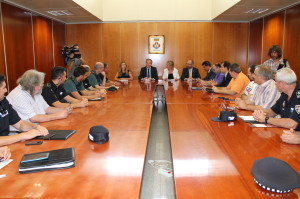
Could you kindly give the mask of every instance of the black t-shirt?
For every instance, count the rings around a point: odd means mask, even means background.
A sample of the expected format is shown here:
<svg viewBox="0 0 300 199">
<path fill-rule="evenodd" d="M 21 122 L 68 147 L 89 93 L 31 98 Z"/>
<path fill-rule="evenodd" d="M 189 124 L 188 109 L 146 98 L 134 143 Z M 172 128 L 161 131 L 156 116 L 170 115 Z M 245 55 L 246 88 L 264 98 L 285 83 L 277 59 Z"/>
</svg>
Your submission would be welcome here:
<svg viewBox="0 0 300 199">
<path fill-rule="evenodd" d="M 279 99 L 276 102 L 271 109 L 274 112 L 281 115 L 281 118 L 289 118 L 297 122 L 298 124 L 297 128 L 294 130 L 299 131 L 300 129 L 300 85 L 297 81 L 295 89 L 289 101 L 288 99 L 288 95 L 284 93 L 281 93 L 281 95 Z"/>
<path fill-rule="evenodd" d="M 168 79 L 174 79 L 173 73 L 169 74 L 168 75 Z"/>
<path fill-rule="evenodd" d="M 67 93 L 63 86 L 63 85 L 56 86 L 52 81 L 51 81 L 45 85 L 44 86 L 42 91 L 42 95 L 45 100 L 48 104 L 48 105 L 53 106 L 52 104 L 57 101 L 59 101 L 63 103 L 66 103 L 66 100 L 63 99 L 67 96 Z"/>
<path fill-rule="evenodd" d="M 129 72 L 131 71 L 127 70 L 127 72 L 123 73 L 123 71 L 121 75 L 119 74 L 118 73 L 118 78 L 130 78 Z"/>
<path fill-rule="evenodd" d="M 9 103 L 5 97 L 0 103 L 0 136 L 7 136 L 9 133 L 9 125 L 13 125 L 17 123 L 21 120 L 17 113 L 12 107 Z"/>
</svg>

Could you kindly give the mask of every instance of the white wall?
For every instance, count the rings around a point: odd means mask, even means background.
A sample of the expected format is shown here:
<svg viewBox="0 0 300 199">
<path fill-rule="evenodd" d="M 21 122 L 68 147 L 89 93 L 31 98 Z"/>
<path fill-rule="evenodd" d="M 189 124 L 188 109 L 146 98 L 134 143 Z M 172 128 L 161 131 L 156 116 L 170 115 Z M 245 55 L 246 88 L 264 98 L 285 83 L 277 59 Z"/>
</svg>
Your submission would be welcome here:
<svg viewBox="0 0 300 199">
<path fill-rule="evenodd" d="M 76 3 L 103 21 L 160 21 L 169 20 L 174 21 L 179 20 L 187 20 L 191 21 L 195 20 L 200 21 L 207 21 L 211 20 L 238 2 L 240 0 L 83 0 L 72 0 Z"/>
</svg>

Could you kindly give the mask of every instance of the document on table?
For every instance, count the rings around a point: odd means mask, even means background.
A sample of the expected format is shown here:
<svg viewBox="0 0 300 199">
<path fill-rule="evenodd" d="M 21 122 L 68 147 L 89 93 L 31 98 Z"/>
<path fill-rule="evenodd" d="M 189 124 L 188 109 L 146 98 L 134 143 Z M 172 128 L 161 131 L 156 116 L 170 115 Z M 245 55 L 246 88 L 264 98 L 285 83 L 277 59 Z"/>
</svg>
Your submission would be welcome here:
<svg viewBox="0 0 300 199">
<path fill-rule="evenodd" d="M 249 126 L 252 127 L 257 127 L 261 128 L 262 126 L 262 128 L 271 127 L 278 127 L 270 124 L 253 124 Z"/>
<path fill-rule="evenodd" d="M 0 164 L 0 169 L 1 169 L 14 160 L 12 159 L 7 159 L 9 160 L 1 161 Z"/>
<path fill-rule="evenodd" d="M 253 116 L 239 116 L 242 120 L 247 121 L 255 121 Z"/>
</svg>

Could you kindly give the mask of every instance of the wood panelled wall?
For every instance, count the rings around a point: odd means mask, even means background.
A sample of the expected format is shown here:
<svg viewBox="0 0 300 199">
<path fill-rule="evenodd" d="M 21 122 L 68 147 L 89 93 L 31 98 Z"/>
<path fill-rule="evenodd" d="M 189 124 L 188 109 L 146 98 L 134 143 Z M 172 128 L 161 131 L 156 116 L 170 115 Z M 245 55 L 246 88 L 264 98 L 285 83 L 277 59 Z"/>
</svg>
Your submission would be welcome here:
<svg viewBox="0 0 300 199">
<path fill-rule="evenodd" d="M 267 54 L 268 50 L 271 45 L 281 45 L 283 52 L 283 58 L 287 58 L 292 68 L 296 73 L 299 81 L 300 77 L 300 66 L 299 68 L 300 60 L 300 5 L 299 5 L 274 14 L 257 20 L 250 23 L 250 34 L 249 57 L 249 64 L 258 64 L 262 63 L 269 58 Z"/>
<path fill-rule="evenodd" d="M 157 67 L 159 75 L 161 76 L 167 60 L 173 60 L 175 63 L 175 67 L 179 69 L 180 73 L 186 62 L 189 58 L 195 60 L 195 65 L 200 69 L 202 77 L 206 75 L 202 68 L 201 64 L 204 60 L 208 60 L 214 63 L 226 60 L 239 63 L 245 72 L 248 61 L 248 35 L 249 23 L 223 23 L 201 22 L 148 22 L 144 23 L 114 23 L 92 24 L 68 24 L 66 30 L 67 44 L 70 45 L 77 43 L 80 47 L 83 57 L 92 68 L 96 61 L 100 61 L 109 62 L 110 70 L 109 78 L 113 78 L 118 70 L 120 61 L 125 61 L 130 68 L 135 78 L 138 76 L 141 67 L 145 65 L 145 61 L 148 57 L 153 60 L 153 65 Z M 165 54 L 148 54 L 148 35 L 165 35 Z"/>
<path fill-rule="evenodd" d="M 11 91 L 16 85 L 16 81 L 27 69 L 35 69 L 46 73 L 45 81 L 50 80 L 50 69 L 56 64 L 62 65 L 63 61 L 61 57 L 61 50 L 65 43 L 65 25 L 37 15 L 28 11 L 9 5 L 5 3 L 1 3 L 1 22 L 3 25 L 0 32 L 1 36 L 0 49 L 0 72 L 8 77 L 8 86 Z"/>
</svg>

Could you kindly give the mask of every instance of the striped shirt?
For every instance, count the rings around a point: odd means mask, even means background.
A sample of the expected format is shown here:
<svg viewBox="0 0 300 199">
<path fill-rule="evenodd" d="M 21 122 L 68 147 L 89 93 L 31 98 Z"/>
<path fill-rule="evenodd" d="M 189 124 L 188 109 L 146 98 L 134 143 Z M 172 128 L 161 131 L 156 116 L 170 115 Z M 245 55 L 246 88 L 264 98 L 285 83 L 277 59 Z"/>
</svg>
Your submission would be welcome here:
<svg viewBox="0 0 300 199">
<path fill-rule="evenodd" d="M 279 98 L 280 96 L 280 94 L 276 87 L 275 82 L 273 79 L 267 81 L 262 84 L 257 86 L 255 92 L 254 92 L 252 101 L 254 105 L 261 106 L 266 109 L 268 109 L 272 107 Z"/>
<path fill-rule="evenodd" d="M 276 73 L 277 69 L 278 69 L 279 65 L 280 64 L 284 65 L 283 59 L 280 59 L 276 64 L 273 59 L 269 59 L 267 60 L 263 63 L 263 64 L 270 67 L 273 72 Z M 289 68 L 290 68 L 290 66 L 287 60 L 286 63 L 286 67 Z"/>
</svg>

